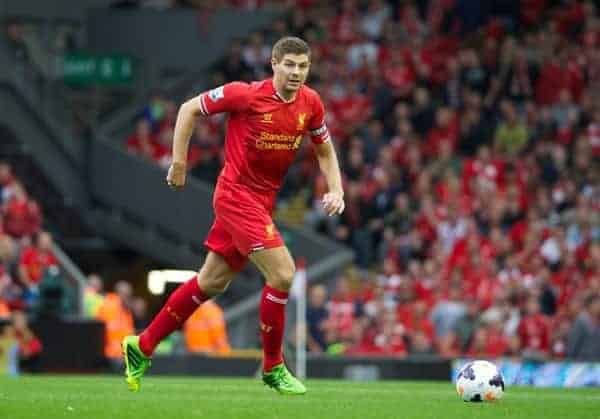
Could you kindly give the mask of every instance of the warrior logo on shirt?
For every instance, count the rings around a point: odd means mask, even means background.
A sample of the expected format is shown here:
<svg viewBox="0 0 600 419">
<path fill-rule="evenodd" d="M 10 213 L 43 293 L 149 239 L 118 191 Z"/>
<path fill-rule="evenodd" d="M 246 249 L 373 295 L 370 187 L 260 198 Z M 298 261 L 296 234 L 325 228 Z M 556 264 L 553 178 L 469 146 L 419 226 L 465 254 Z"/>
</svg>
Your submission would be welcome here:
<svg viewBox="0 0 600 419">
<path fill-rule="evenodd" d="M 272 117 L 272 113 L 266 113 L 262 115 L 262 118 L 261 122 L 266 123 L 273 123 Z"/>
<path fill-rule="evenodd" d="M 224 98 L 224 86 L 221 86 L 216 88 L 209 91 L 208 95 L 210 99 L 214 102 L 216 102 L 219 100 Z"/>
<path fill-rule="evenodd" d="M 302 131 L 304 128 L 306 116 L 306 113 L 300 113 L 298 116 L 298 120 L 297 129 L 298 131 Z"/>
</svg>

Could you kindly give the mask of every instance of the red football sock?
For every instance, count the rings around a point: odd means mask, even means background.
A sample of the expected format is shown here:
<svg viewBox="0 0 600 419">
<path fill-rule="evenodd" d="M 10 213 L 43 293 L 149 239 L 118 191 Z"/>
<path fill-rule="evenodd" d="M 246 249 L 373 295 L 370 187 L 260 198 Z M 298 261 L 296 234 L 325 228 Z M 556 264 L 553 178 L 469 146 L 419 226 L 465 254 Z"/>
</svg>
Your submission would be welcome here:
<svg viewBox="0 0 600 419">
<path fill-rule="evenodd" d="M 183 324 L 203 302 L 209 299 L 198 286 L 198 281 L 196 276 L 195 276 L 177 288 L 170 296 L 166 303 L 147 328 L 141 333 L 139 342 L 140 348 L 146 356 L 151 356 L 157 346 L 160 342 Z"/>
<path fill-rule="evenodd" d="M 262 294 L 259 311 L 261 334 L 263 345 L 264 359 L 264 363 L 263 367 L 264 371 L 268 371 L 274 366 L 283 362 L 282 347 L 284 333 L 285 319 L 285 309 L 288 297 L 288 292 L 281 291 L 273 288 L 265 284 Z"/>
</svg>

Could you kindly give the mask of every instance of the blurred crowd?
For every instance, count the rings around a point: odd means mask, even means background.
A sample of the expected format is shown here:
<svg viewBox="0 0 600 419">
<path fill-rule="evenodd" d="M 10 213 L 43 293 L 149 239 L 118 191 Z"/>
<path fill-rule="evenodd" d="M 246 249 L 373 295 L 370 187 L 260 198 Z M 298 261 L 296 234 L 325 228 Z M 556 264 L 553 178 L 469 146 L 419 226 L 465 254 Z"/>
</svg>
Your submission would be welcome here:
<svg viewBox="0 0 600 419">
<path fill-rule="evenodd" d="M 0 162 L 0 338 L 5 346 L 10 341 L 15 341 L 22 369 L 35 370 L 38 358 L 43 346 L 28 326 L 28 317 L 43 314 L 63 313 L 69 311 L 68 302 L 60 275 L 58 260 L 52 250 L 53 242 L 51 234 L 42 229 L 43 214 L 38 203 L 29 196 L 21 180 L 16 177 L 10 164 L 6 162 Z"/>
<path fill-rule="evenodd" d="M 309 191 L 306 224 L 352 247 L 356 253 L 355 268 L 340 277 L 331 291 L 319 285 L 311 290 L 310 350 L 394 355 L 423 354 L 486 356 L 517 355 L 541 358 L 600 357 L 600 99 L 600 22 L 597 2 L 569 0 L 527 0 L 502 2 L 346 0 L 337 4 L 321 1 L 297 0 L 285 19 L 276 20 L 268 30 L 252 34 L 246 41 L 234 42 L 215 71 L 211 84 L 270 77 L 270 45 L 282 35 L 295 34 L 307 40 L 313 49 L 310 85 L 320 93 L 328 111 L 327 122 L 336 143 L 344 175 L 347 209 L 342 216 L 328 220 L 319 205 L 326 186 L 308 146 L 301 149 L 298 161 L 287 178 L 283 199 Z M 177 105 L 157 93 L 145 110 L 128 142 L 129 149 L 167 166 Z M 192 140 L 190 159 L 193 173 L 209 182 L 215 179 L 223 159 L 223 116 L 201 119 Z"/>
<path fill-rule="evenodd" d="M 137 8 L 155 10 L 165 10 L 185 8 L 190 9 L 194 9 L 200 12 L 211 13 L 224 8 L 232 8 L 242 10 L 255 10 L 266 7 L 271 8 L 285 9 L 295 6 L 295 0 L 116 0 L 112 2 L 111 7 L 118 8 Z"/>
<path fill-rule="evenodd" d="M 58 315 L 72 312 L 76 308 L 67 283 L 62 279 L 59 262 L 53 250 L 54 244 L 52 234 L 42 229 L 43 217 L 42 211 L 36 200 L 30 197 L 23 183 L 15 174 L 10 164 L 6 162 L 0 162 L 0 319 L 7 318 L 15 311 L 23 311 L 33 315 Z"/>
</svg>

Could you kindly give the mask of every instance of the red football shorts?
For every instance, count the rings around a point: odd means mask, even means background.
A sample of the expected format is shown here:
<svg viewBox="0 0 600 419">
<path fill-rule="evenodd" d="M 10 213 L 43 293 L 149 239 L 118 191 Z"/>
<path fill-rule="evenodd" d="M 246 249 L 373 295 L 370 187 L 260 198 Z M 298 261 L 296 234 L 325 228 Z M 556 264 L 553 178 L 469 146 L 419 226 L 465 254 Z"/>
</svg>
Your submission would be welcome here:
<svg viewBox="0 0 600 419">
<path fill-rule="evenodd" d="M 248 255 L 254 251 L 279 247 L 285 245 L 280 234 L 271 217 L 272 211 L 275 203 L 274 194 L 266 196 L 253 191 L 244 185 L 219 180 L 214 193 L 213 202 L 215 213 L 215 220 L 204 243 L 208 249 L 222 256 L 234 271 L 240 271 L 248 260 Z"/>
</svg>

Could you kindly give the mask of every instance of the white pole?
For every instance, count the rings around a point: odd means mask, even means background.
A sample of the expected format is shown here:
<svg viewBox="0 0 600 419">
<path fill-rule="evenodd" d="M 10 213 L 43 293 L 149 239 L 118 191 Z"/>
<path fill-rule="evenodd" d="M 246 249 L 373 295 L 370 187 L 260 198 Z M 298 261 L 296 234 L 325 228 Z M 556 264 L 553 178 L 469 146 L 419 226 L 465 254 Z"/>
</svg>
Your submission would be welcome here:
<svg viewBox="0 0 600 419">
<path fill-rule="evenodd" d="M 296 325 L 297 329 L 296 338 L 296 373 L 298 377 L 302 379 L 306 378 L 306 293 L 306 272 L 304 264 L 302 261 L 298 261 L 296 273 L 293 286 L 296 299 Z"/>
</svg>

